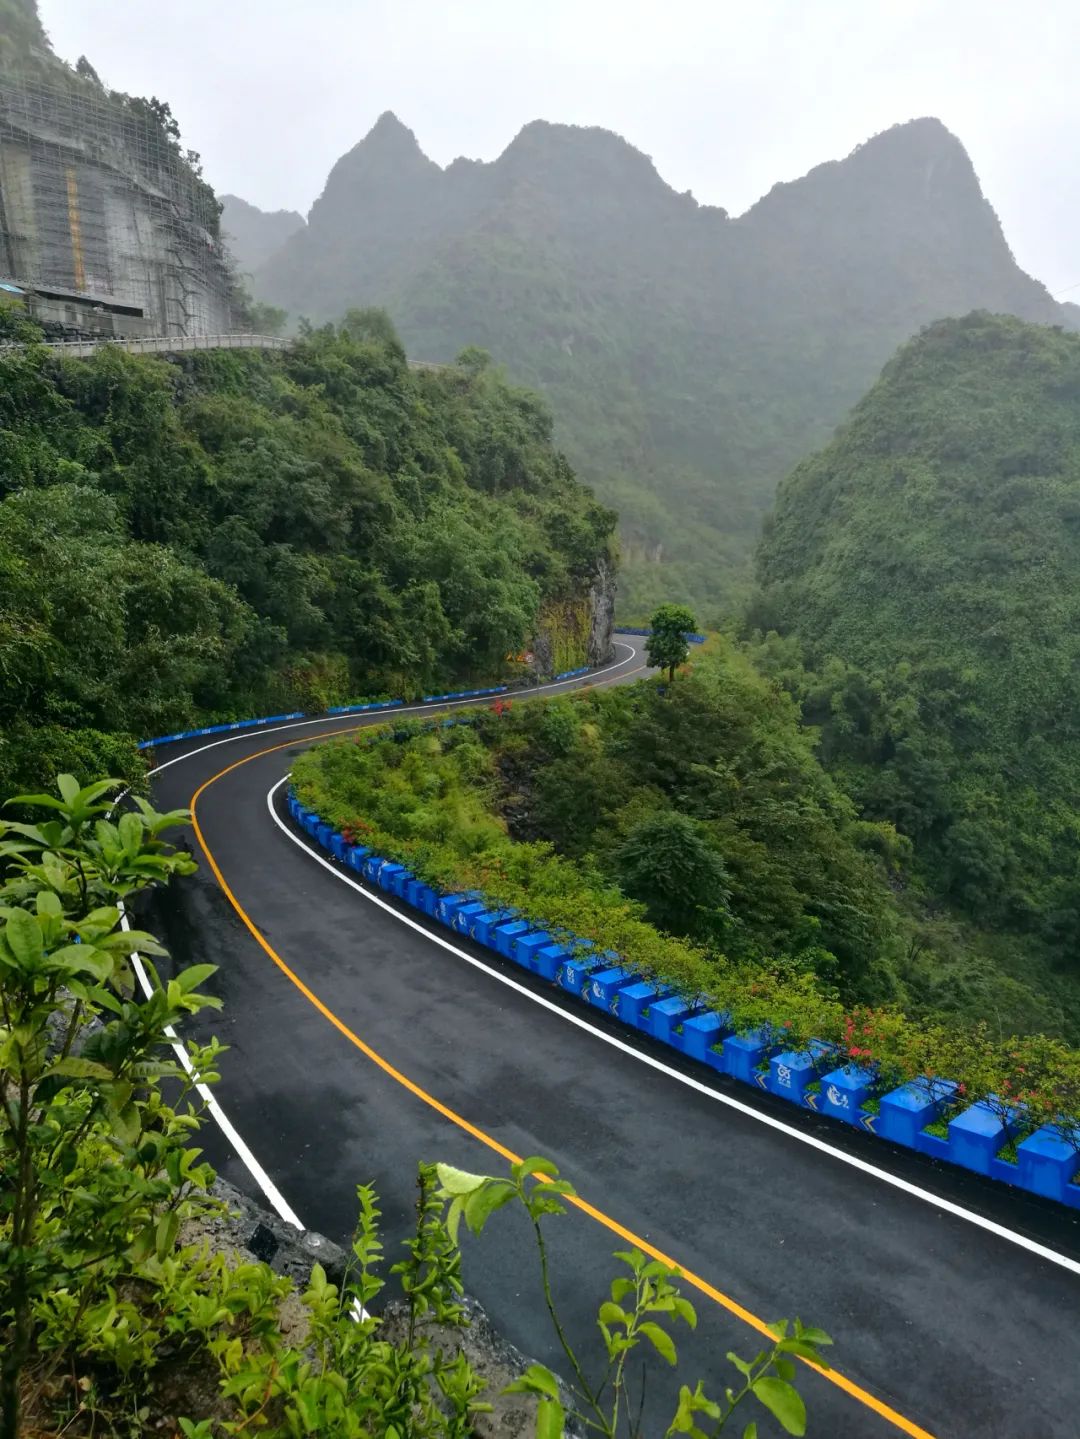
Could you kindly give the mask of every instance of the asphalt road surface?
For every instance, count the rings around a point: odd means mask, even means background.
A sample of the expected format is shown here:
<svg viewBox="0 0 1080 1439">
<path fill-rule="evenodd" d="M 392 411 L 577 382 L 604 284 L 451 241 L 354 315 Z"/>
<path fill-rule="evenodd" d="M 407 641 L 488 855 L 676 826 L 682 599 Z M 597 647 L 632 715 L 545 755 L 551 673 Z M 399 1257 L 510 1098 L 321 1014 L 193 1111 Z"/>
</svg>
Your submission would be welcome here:
<svg viewBox="0 0 1080 1439">
<path fill-rule="evenodd" d="M 1071 1439 L 1080 1434 L 1080 1214 L 1009 1191 L 709 1074 L 440 927 L 428 925 L 312 851 L 287 818 L 282 781 L 296 753 L 328 736 L 386 720 L 378 715 L 311 722 L 164 748 L 154 793 L 161 807 L 196 805 L 197 833 L 189 838 L 202 868 L 168 897 L 163 919 L 175 964 L 212 961 L 225 1008 L 209 1025 L 229 1046 L 216 1095 L 229 1118 L 304 1225 L 345 1241 L 354 1226 L 356 1183 L 373 1181 L 380 1196 L 388 1256 L 412 1228 L 416 1161 L 441 1159 L 475 1171 L 504 1172 L 507 1153 L 551 1157 L 588 1205 L 549 1224 L 556 1292 L 569 1332 L 587 1353 L 598 1354 L 594 1312 L 617 1268 L 610 1252 L 638 1241 L 679 1263 L 700 1324 L 677 1334 L 681 1380 L 704 1377 L 715 1392 L 735 1377 L 723 1357 L 730 1348 L 748 1358 L 761 1346 L 754 1323 L 797 1315 L 833 1335 L 835 1372 L 829 1379 L 804 1369 L 798 1379 L 817 1439 L 911 1436 Z M 464 1280 L 508 1338 L 529 1354 L 566 1371 L 546 1320 L 531 1237 L 519 1216 L 503 1210 L 480 1239 L 464 1238 Z M 647 1374 L 648 1433 L 661 1435 L 671 1414 L 678 1380 L 658 1361 Z M 642 676 L 641 641 L 621 640 L 618 663 L 584 680 L 547 687 L 548 694 Z M 258 1187 L 228 1139 L 209 1125 L 201 1141 L 224 1176 L 256 1195 Z"/>
</svg>

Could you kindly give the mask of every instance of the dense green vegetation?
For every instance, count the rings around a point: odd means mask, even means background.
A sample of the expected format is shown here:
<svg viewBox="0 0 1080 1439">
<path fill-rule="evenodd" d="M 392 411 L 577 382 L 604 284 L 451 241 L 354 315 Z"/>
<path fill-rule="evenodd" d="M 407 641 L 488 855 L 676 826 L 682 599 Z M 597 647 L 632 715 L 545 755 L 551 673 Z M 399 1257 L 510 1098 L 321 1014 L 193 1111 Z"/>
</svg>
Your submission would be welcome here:
<svg viewBox="0 0 1080 1439">
<path fill-rule="evenodd" d="M 488 1403 L 488 1384 L 459 1351 L 458 1337 L 466 1322 L 457 1234 L 462 1219 L 477 1234 L 507 1202 L 524 1208 L 535 1235 L 546 1298 L 573 1381 L 567 1387 L 542 1365 L 532 1365 L 506 1390 L 533 1396 L 537 1439 L 560 1439 L 565 1415 L 608 1438 L 642 1439 L 640 1392 L 665 1382 L 658 1368 L 678 1363 L 671 1328 L 697 1322 L 669 1267 L 635 1248 L 618 1256 L 622 1267 L 599 1311 L 601 1341 L 596 1358 L 571 1343 L 552 1303 L 544 1228 L 578 1200 L 553 1164 L 537 1156 L 512 1165 L 508 1174 L 474 1175 L 443 1165 L 420 1165 L 415 1229 L 390 1271 L 402 1288 L 404 1310 L 397 1324 L 383 1309 L 386 1268 L 375 1192 L 358 1186 L 359 1218 L 346 1265 L 336 1285 L 317 1262 L 303 1291 L 262 1264 L 221 1243 L 222 1205 L 209 1190 L 214 1177 L 198 1146 L 204 1106 L 195 1082 L 215 1083 L 220 1045 L 189 1046 L 190 1072 L 173 1055 L 176 1027 L 219 1001 L 201 991 L 215 966 L 194 964 L 162 982 L 153 964 L 166 954 L 152 934 L 121 929 L 122 904 L 196 866 L 162 838 L 186 813 L 157 814 L 145 801 L 116 817 L 114 780 L 81 788 L 65 773 L 55 794 L 21 796 L 39 822 L 0 825 L 0 1315 L 0 1439 L 126 1439 L 157 1432 L 197 1439 L 256 1432 L 275 1439 L 321 1434 L 342 1439 L 467 1439 Z M 742 1378 L 713 1401 L 700 1384 L 670 1399 L 680 1433 L 696 1415 L 699 1434 L 720 1434 L 734 1410 L 754 1406 L 792 1436 L 806 1433 L 806 1413 L 790 1358 L 823 1362 L 828 1335 L 796 1323 L 773 1326 L 772 1340 L 750 1362 L 728 1355 Z"/>
<path fill-rule="evenodd" d="M 971 1007 L 1080 1034 L 1080 878 L 1080 404 L 1080 337 L 1006 318 L 975 315 L 934 325 L 902 350 L 829 447 L 799 466 L 782 488 L 759 553 L 760 592 L 751 609 L 759 664 L 788 687 L 819 734 L 822 761 L 869 819 L 889 821 L 911 841 L 926 914 L 955 914 L 980 962 L 938 972 L 933 983 L 956 981 Z M 943 918 L 929 942 L 950 945 Z"/>
<path fill-rule="evenodd" d="M 410 131 L 386 114 L 363 141 L 337 162 L 309 218 L 264 265 L 250 262 L 256 294 L 298 316 L 327 319 L 349 304 L 385 304 L 414 355 L 446 361 L 467 344 L 482 344 L 518 380 L 546 394 L 558 422 L 558 437 L 577 469 L 620 514 L 624 567 L 621 614 L 644 616 L 662 600 L 698 601 L 706 620 L 738 593 L 761 519 L 784 472 L 827 438 L 895 349 L 924 323 L 983 307 L 1048 322 L 1065 318 L 1043 287 L 1018 270 L 962 145 L 935 120 L 923 119 L 885 131 L 847 157 L 774 189 L 739 219 L 670 190 L 644 155 L 610 132 L 537 122 L 527 126 L 492 164 L 460 159 L 443 171 L 423 155 Z"/>
<path fill-rule="evenodd" d="M 167 361 L 104 350 L 89 360 L 60 359 L 34 346 L 35 330 L 11 310 L 0 313 L 1 333 L 30 343 L 0 352 L 0 776 L 6 786 L 41 782 L 62 765 L 87 777 L 104 769 L 131 774 L 135 757 L 120 737 L 165 734 L 202 719 L 325 706 L 387 691 L 401 695 L 456 678 L 497 674 L 532 635 L 543 605 L 580 600 L 608 549 L 613 517 L 597 505 L 550 443 L 551 420 L 535 396 L 510 388 L 474 354 L 442 371 L 413 371 L 384 315 L 354 312 L 342 325 L 312 332 L 286 353 L 206 352 Z M 80 755 L 75 731 L 89 731 Z"/>
<path fill-rule="evenodd" d="M 299 794 L 329 818 L 405 853 L 411 863 L 433 865 L 447 883 L 462 883 L 464 861 L 476 886 L 490 893 L 499 876 L 529 887 L 542 915 L 643 963 L 655 963 L 655 927 L 714 957 L 752 966 L 775 960 L 836 984 L 851 1001 L 890 997 L 898 984 L 886 961 L 896 914 L 880 856 L 893 856 L 900 845 L 888 826 L 865 825 L 814 758 L 811 735 L 799 727 L 791 699 L 760 677 L 731 644 L 719 642 L 670 688 L 651 681 L 478 716 L 441 734 L 425 730 L 405 744 L 331 743 L 300 758 L 293 773 Z"/>
</svg>

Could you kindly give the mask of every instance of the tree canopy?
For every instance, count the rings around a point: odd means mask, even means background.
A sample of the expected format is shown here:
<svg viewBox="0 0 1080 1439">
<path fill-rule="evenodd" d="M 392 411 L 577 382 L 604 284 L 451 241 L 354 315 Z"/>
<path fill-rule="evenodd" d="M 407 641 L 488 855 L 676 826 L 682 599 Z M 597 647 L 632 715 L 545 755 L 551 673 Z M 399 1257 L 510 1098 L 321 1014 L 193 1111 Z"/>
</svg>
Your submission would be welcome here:
<svg viewBox="0 0 1080 1439">
<path fill-rule="evenodd" d="M 667 670 L 669 681 L 674 679 L 675 670 L 688 659 L 689 645 L 686 636 L 696 630 L 696 619 L 689 607 L 673 604 L 661 605 L 653 614 L 650 623 L 651 632 L 647 640 L 646 649 L 650 665 Z"/>
<path fill-rule="evenodd" d="M 311 333 L 286 352 L 208 351 L 168 361 L 104 349 L 87 361 L 56 357 L 32 344 L 0 353 L 0 729 L 0 770 L 18 787 L 17 755 L 31 725 L 149 736 L 187 727 L 197 720 L 347 702 L 358 696 L 408 692 L 456 678 L 495 673 L 529 641 L 543 605 L 583 597 L 608 546 L 614 517 L 595 503 L 551 444 L 551 419 L 535 396 L 508 387 L 495 370 L 412 371 L 386 317 L 369 311 Z M 15 338 L 33 339 L 34 329 L 10 310 L 0 320 Z"/>
</svg>

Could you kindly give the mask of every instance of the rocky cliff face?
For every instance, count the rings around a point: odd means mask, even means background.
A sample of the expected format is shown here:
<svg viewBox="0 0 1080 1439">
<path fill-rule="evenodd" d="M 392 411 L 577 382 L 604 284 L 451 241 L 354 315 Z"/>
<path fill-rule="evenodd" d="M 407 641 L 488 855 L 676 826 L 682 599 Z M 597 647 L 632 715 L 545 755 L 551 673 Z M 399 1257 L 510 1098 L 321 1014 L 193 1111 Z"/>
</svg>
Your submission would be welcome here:
<svg viewBox="0 0 1080 1439">
<path fill-rule="evenodd" d="M 616 581 L 614 569 L 606 560 L 600 560 L 590 586 L 581 598 L 546 604 L 542 609 L 537 630 L 533 640 L 534 669 L 538 677 L 545 678 L 584 666 L 599 666 L 608 661 L 614 653 L 612 637 L 615 611 Z"/>
<path fill-rule="evenodd" d="M 534 121 L 491 164 L 459 159 L 444 170 L 425 157 L 412 132 L 389 114 L 335 167 L 304 231 L 296 233 L 255 277 L 260 297 L 312 318 L 336 318 L 351 305 L 386 304 L 413 356 L 446 361 L 469 343 L 487 347 L 515 378 L 545 392 L 557 417 L 557 438 L 578 471 L 621 516 L 630 607 L 646 610 L 659 599 L 716 597 L 752 543 L 778 480 L 797 460 L 825 441 L 898 344 L 928 322 L 979 308 L 1048 323 L 1071 323 L 1044 288 L 1017 267 L 964 148 L 936 119 L 922 119 L 895 127 L 791 184 L 779 185 L 739 219 L 670 189 L 644 154 L 609 132 Z"/>
</svg>

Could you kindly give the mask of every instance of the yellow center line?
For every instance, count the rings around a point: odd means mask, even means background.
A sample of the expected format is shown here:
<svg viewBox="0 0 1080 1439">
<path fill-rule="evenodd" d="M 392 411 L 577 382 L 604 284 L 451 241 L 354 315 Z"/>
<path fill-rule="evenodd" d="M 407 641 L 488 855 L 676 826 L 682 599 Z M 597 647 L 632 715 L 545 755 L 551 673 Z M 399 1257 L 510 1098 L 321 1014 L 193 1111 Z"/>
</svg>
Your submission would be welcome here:
<svg viewBox="0 0 1080 1439">
<path fill-rule="evenodd" d="M 234 762 L 206 780 L 195 792 L 190 803 L 193 828 L 202 852 L 226 898 L 260 947 L 293 985 L 333 1027 L 381 1071 L 429 1107 L 510 1163 L 521 1163 L 521 1157 L 417 1084 L 368 1045 L 311 990 L 269 943 L 233 893 L 204 837 L 197 815 L 198 801 L 206 790 L 233 771 L 250 762 L 295 745 L 296 739 L 258 751 Z M 771 1341 L 775 1339 L 764 1320 L 601 1210 L 579 1197 L 572 1197 L 568 1201 L 612 1233 L 654 1259 L 678 1269 L 682 1280 Z M 836 1370 L 823 1368 L 807 1360 L 802 1361 L 815 1372 L 913 1439 L 934 1439 L 933 1435 Z M 356 725 L 304 738 L 303 743 L 358 731 L 366 726 Z"/>
</svg>

